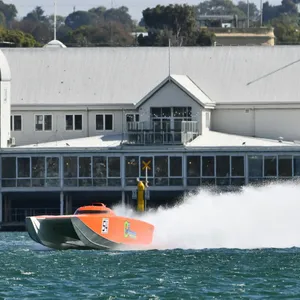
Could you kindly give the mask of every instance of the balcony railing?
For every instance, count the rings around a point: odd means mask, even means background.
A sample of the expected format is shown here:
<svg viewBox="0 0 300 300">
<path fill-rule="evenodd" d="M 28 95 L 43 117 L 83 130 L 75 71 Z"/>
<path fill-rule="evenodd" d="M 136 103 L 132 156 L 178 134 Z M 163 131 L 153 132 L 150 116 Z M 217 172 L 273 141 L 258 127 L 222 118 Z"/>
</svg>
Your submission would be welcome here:
<svg viewBox="0 0 300 300">
<path fill-rule="evenodd" d="M 149 122 L 127 122 L 126 137 L 127 144 L 137 145 L 162 144 L 176 144 L 181 145 L 191 141 L 197 137 L 200 133 L 198 121 L 177 121 L 176 126 L 172 127 L 168 121 L 156 122 L 157 121 Z"/>
</svg>

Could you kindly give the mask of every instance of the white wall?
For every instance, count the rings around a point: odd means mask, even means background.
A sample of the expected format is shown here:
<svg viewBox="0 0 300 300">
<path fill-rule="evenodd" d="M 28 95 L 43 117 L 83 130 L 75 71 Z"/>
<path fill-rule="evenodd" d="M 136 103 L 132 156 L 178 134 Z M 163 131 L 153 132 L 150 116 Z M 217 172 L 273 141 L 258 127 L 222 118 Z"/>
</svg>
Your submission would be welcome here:
<svg viewBox="0 0 300 300">
<path fill-rule="evenodd" d="M 11 111 L 10 113 L 11 107 L 11 83 L 9 82 L 2 82 L 0 83 L 1 95 L 1 109 L 0 107 L 1 113 L 1 122 L 0 126 L 1 130 L 1 140 L 0 138 L 1 147 L 8 147 L 8 140 L 9 140 L 11 136 L 10 127 L 10 117 Z"/>
<path fill-rule="evenodd" d="M 169 82 L 157 92 L 147 101 L 139 108 L 140 121 L 150 121 L 150 107 L 170 107 L 183 106 L 188 107 L 188 106 L 192 107 L 192 120 L 197 121 L 201 121 L 202 113 L 202 107 L 195 101 L 191 98 L 172 82 Z"/>
<path fill-rule="evenodd" d="M 22 115 L 22 131 L 13 131 L 12 136 L 16 138 L 16 146 L 30 144 L 41 143 L 59 140 L 71 139 L 104 134 L 114 134 L 122 132 L 122 114 L 124 115 L 123 119 L 125 127 L 126 117 L 125 118 L 126 113 L 121 111 L 105 110 L 93 110 L 87 111 L 86 109 L 78 110 L 39 110 L 31 111 L 17 110 L 12 107 L 12 115 Z M 35 116 L 40 114 L 52 114 L 52 131 L 35 131 Z M 96 130 L 96 114 L 113 114 L 113 130 L 105 131 L 100 131 Z M 82 130 L 65 130 L 65 114 L 82 114 Z"/>
<path fill-rule="evenodd" d="M 282 137 L 286 140 L 300 140 L 300 108 L 286 109 L 261 109 L 257 108 L 253 109 L 221 109 L 217 108 L 212 113 L 212 124 L 211 129 L 217 131 L 241 135 L 274 139 L 278 139 L 278 137 Z"/>
</svg>

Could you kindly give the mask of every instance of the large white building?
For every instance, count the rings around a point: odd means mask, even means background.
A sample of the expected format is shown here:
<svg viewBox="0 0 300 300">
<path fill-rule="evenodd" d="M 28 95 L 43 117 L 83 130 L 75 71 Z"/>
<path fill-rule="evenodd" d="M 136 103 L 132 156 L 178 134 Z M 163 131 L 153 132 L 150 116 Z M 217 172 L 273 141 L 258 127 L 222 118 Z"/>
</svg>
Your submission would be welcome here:
<svg viewBox="0 0 300 300">
<path fill-rule="evenodd" d="M 98 200 L 106 202 L 122 200 L 131 204 L 137 177 L 145 178 L 144 162 L 150 162 L 151 168 L 148 172 L 150 197 L 149 204 L 165 202 L 184 192 L 208 185 L 227 186 L 239 186 L 267 180 L 288 180 L 300 176 L 300 92 L 299 85 L 300 63 L 298 46 L 266 47 L 246 47 L 128 48 L 69 48 L 3 49 L 0 57 L 1 77 L 1 182 L 0 205 L 0 220 L 11 221 L 45 208 L 66 212 L 85 201 Z M 13 214 L 18 209 L 22 215 Z M 11 118 L 9 112 L 11 100 Z"/>
</svg>

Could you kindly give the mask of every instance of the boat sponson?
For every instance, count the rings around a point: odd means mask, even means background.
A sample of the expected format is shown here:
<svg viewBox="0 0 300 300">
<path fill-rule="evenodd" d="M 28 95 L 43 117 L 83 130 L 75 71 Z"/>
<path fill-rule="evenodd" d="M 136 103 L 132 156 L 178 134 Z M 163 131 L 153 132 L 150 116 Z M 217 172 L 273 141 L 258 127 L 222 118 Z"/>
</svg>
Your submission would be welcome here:
<svg viewBox="0 0 300 300">
<path fill-rule="evenodd" d="M 85 245 L 86 246 L 93 249 L 105 250 L 106 249 L 113 249 L 117 247 L 118 243 L 113 242 L 105 238 L 98 234 L 87 226 L 87 225 L 78 218 L 76 217 L 72 217 L 71 219 L 74 229 L 76 232 L 79 238 Z"/>
<path fill-rule="evenodd" d="M 27 217 L 26 220 L 27 229 L 30 236 L 36 242 L 41 244 L 46 247 L 58 250 L 75 249 L 86 249 L 86 247 L 81 241 L 78 237 L 74 229 L 70 218 L 60 218 L 62 217 L 51 218 Z M 58 226 L 66 228 L 65 232 L 61 232 L 57 227 Z"/>
</svg>

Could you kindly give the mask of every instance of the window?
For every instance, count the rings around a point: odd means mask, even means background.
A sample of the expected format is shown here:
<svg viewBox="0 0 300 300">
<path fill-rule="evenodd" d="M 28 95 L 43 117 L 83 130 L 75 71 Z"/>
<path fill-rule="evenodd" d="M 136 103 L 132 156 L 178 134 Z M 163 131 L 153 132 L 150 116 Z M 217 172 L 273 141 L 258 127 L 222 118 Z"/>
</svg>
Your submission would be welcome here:
<svg viewBox="0 0 300 300">
<path fill-rule="evenodd" d="M 52 115 L 35 115 L 35 130 L 38 131 L 51 131 L 52 129 Z"/>
<path fill-rule="evenodd" d="M 99 130 L 104 131 L 113 130 L 113 115 L 111 114 L 100 114 L 96 115 L 96 130 Z"/>
<path fill-rule="evenodd" d="M 11 131 L 21 131 L 22 129 L 22 119 L 21 115 L 11 115 Z"/>
<path fill-rule="evenodd" d="M 66 126 L 66 130 L 82 130 L 82 115 L 67 115 L 65 116 Z"/>
<path fill-rule="evenodd" d="M 126 114 L 126 122 L 139 122 L 139 114 Z"/>
</svg>

